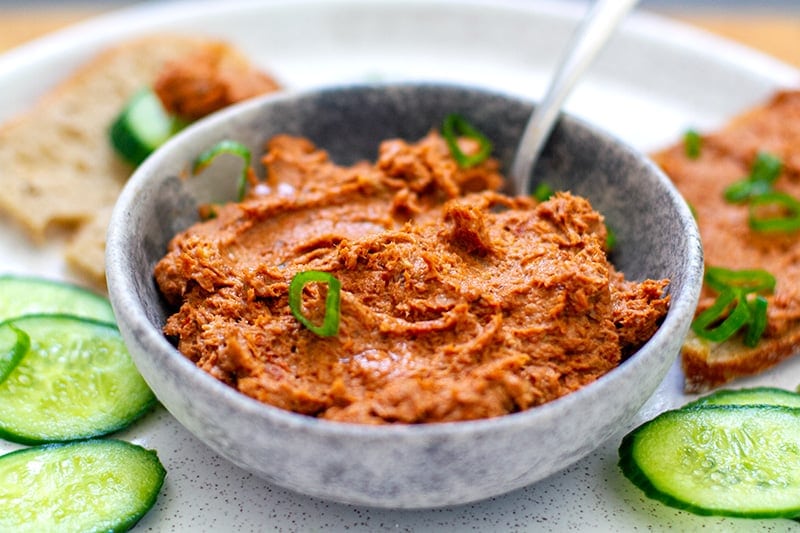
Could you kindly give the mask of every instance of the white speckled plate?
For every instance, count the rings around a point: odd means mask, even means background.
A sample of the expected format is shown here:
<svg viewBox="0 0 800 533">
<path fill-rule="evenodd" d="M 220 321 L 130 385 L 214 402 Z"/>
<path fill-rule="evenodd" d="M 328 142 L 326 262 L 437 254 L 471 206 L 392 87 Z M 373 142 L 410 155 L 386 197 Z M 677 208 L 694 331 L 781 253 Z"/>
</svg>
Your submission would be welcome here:
<svg viewBox="0 0 800 533">
<path fill-rule="evenodd" d="M 493 0 L 361 0 L 280 0 L 256 2 L 229 0 L 225 2 L 155 3 L 116 12 L 62 31 L 0 56 L 0 123 L 23 111 L 53 84 L 109 42 L 156 30 L 183 30 L 216 35 L 232 40 L 289 87 L 303 88 L 347 81 L 417 79 L 464 81 L 538 98 L 566 40 L 583 12 L 583 5 L 564 2 Z M 156 507 L 135 527 L 140 531 L 298 531 L 586 530 L 752 531 L 754 527 L 778 531 L 797 527 L 793 522 L 701 518 L 648 500 L 621 476 L 616 465 L 617 435 L 580 463 L 535 485 L 492 500 L 455 508 L 408 512 L 358 508 L 311 499 L 270 485 L 225 462 L 186 432 L 161 408 L 118 436 L 157 450 L 169 473 Z M 749 50 L 647 14 L 631 16 L 566 105 L 570 111 L 604 127 L 644 151 L 675 141 L 686 127 L 710 128 L 783 86 L 800 86 L 800 74 L 795 70 Z M 35 273 L 69 279 L 56 244 L 35 248 L 8 222 L 0 225 L 3 272 Z M 638 422 L 691 399 L 681 393 L 681 375 L 676 366 L 638 416 Z M 765 384 L 793 388 L 800 382 L 800 361 L 791 361 L 742 385 Z M 0 454 L 19 447 L 0 441 Z"/>
</svg>

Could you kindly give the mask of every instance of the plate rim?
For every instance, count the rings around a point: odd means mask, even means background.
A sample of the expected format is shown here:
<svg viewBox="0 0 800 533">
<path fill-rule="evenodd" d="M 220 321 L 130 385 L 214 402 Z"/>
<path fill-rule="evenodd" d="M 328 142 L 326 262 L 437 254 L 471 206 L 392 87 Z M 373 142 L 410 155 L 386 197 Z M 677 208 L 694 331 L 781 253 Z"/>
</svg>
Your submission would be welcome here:
<svg viewBox="0 0 800 533">
<path fill-rule="evenodd" d="M 271 0 L 262 2 L 249 0 L 231 0 L 221 3 L 210 0 L 194 1 L 181 0 L 172 2 L 136 4 L 100 14 L 15 47 L 0 55 L 0 81 L 18 69 L 61 53 L 69 55 L 81 50 L 90 53 L 87 47 L 96 47 L 147 32 L 147 19 L 158 18 L 173 20 L 183 19 L 181 12 L 191 5 L 192 15 L 249 8 L 269 8 L 273 6 L 296 6 L 303 4 L 393 6 L 421 6 L 428 5 L 447 6 L 468 4 L 496 9 L 508 9 L 533 14 L 542 13 L 576 21 L 583 11 L 579 5 L 550 0 L 523 2 L 519 0 L 387 0 L 372 2 L 368 0 Z M 766 79 L 776 85 L 800 83 L 800 70 L 764 53 L 690 25 L 664 16 L 645 11 L 634 13 L 623 25 L 622 31 L 635 38 L 641 38 L 705 58 L 726 61 L 748 74 Z"/>
</svg>

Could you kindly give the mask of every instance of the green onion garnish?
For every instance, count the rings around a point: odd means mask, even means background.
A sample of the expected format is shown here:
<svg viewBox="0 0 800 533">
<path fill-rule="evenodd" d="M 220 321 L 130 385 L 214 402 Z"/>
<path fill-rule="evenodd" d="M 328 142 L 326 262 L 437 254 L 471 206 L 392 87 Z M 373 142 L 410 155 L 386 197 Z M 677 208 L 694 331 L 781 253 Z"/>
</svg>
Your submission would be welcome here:
<svg viewBox="0 0 800 533">
<path fill-rule="evenodd" d="M 780 159 L 776 156 L 766 152 L 759 152 L 752 166 L 750 178 L 753 181 L 763 181 L 773 183 L 777 180 L 782 170 L 783 165 Z"/>
<path fill-rule="evenodd" d="M 780 175 L 783 166 L 781 160 L 774 155 L 764 152 L 759 152 L 751 168 L 750 175 L 744 179 L 736 182 L 727 187 L 724 192 L 725 200 L 731 203 L 739 203 L 744 202 L 752 198 L 772 192 L 774 183 Z"/>
<path fill-rule="evenodd" d="M 722 292 L 727 288 L 739 288 L 748 292 L 773 292 L 777 281 L 774 276 L 768 272 L 760 269 L 733 270 L 720 267 L 708 266 L 706 270 L 704 277 L 705 282 L 713 289 L 718 292 Z"/>
<path fill-rule="evenodd" d="M 728 339 L 749 322 L 750 318 L 749 306 L 738 290 L 730 288 L 721 293 L 713 305 L 700 314 L 691 325 L 692 329 L 697 335 L 713 342 L 721 342 Z M 717 322 L 725 317 L 718 326 L 708 329 L 711 325 Z M 728 312 L 731 304 L 735 304 L 733 311 Z"/>
<path fill-rule="evenodd" d="M 800 201 L 788 194 L 779 192 L 772 192 L 756 196 L 750 199 L 748 223 L 751 229 L 764 232 L 778 231 L 787 232 L 800 229 Z M 766 214 L 776 210 L 781 211 L 779 215 Z"/>
<path fill-rule="evenodd" d="M 460 167 L 467 168 L 478 164 L 489 158 L 493 148 L 491 141 L 473 126 L 467 122 L 465 118 L 457 114 L 449 114 L 444 120 L 442 127 L 442 133 L 452 156 Z M 460 148 L 457 141 L 459 137 L 464 137 L 472 139 L 478 142 L 479 148 L 477 152 L 471 155 L 465 154 Z"/>
<path fill-rule="evenodd" d="M 772 190 L 772 184 L 764 181 L 752 181 L 748 179 L 733 183 L 724 190 L 724 198 L 729 203 L 742 203 L 747 201 L 751 198 L 768 193 Z"/>
<path fill-rule="evenodd" d="M 555 192 L 547 183 L 540 182 L 536 187 L 533 193 L 533 197 L 538 201 L 543 202 L 547 200 L 552 197 Z"/>
<path fill-rule="evenodd" d="M 746 178 L 732 184 L 724 190 L 724 196 L 727 202 L 734 203 L 748 202 L 749 206 L 749 216 L 748 223 L 750 228 L 756 231 L 767 232 L 777 231 L 788 232 L 800 229 L 800 201 L 788 194 L 774 190 L 773 185 L 780 175 L 783 167 L 781 160 L 774 155 L 761 151 L 757 156 L 752 166 L 750 175 Z"/>
<path fill-rule="evenodd" d="M 684 135 L 684 143 L 686 156 L 691 159 L 696 159 L 700 156 L 702 143 L 702 139 L 699 133 L 692 129 L 688 129 Z"/>
<path fill-rule="evenodd" d="M 334 276 L 327 272 L 310 270 L 297 273 L 292 279 L 289 286 L 289 304 L 291 312 L 298 321 L 313 333 L 324 337 L 333 336 L 338 333 L 340 318 L 340 296 L 341 282 Z M 303 314 L 302 305 L 302 292 L 306 284 L 315 282 L 327 284 L 327 294 L 325 300 L 325 314 L 321 325 L 315 325 Z"/>
<path fill-rule="evenodd" d="M 615 232 L 605 223 L 607 235 L 606 240 L 606 251 L 612 251 L 615 247 L 617 243 L 617 236 Z"/>
<path fill-rule="evenodd" d="M 226 153 L 241 157 L 244 161 L 243 169 L 241 173 L 237 187 L 237 200 L 240 201 L 244 199 L 246 193 L 251 156 L 251 152 L 247 146 L 239 142 L 231 140 L 222 140 L 200 154 L 194 162 L 192 169 L 192 174 L 197 174 L 201 172 L 206 168 L 221 154 Z"/>
<path fill-rule="evenodd" d="M 749 304 L 751 318 L 751 322 L 746 332 L 744 341 L 747 346 L 752 348 L 756 346 L 766 328 L 767 322 L 767 309 L 768 303 L 766 298 L 758 294 Z"/>
<path fill-rule="evenodd" d="M 742 328 L 746 328 L 744 341 L 747 346 L 752 347 L 756 346 L 766 328 L 767 322 L 767 300 L 759 292 L 772 292 L 775 287 L 775 277 L 761 269 L 731 270 L 719 267 L 707 267 L 704 280 L 709 286 L 720 294 L 711 306 L 696 317 L 691 326 L 692 330 L 700 337 L 715 342 L 723 342 L 731 337 Z"/>
</svg>

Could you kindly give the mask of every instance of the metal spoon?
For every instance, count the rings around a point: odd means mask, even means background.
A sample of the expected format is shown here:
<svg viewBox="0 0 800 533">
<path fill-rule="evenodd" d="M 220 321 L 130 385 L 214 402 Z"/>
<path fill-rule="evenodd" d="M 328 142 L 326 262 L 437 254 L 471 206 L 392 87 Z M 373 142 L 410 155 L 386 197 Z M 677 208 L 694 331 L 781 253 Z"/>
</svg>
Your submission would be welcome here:
<svg viewBox="0 0 800 533">
<path fill-rule="evenodd" d="M 527 195 L 531 193 L 531 173 L 543 147 L 549 136 L 558 117 L 564 101 L 580 77 L 602 48 L 623 18 L 625 14 L 637 4 L 638 0 L 597 0 L 578 28 L 543 99 L 533 112 L 520 141 L 511 169 L 512 185 L 515 193 Z"/>
</svg>

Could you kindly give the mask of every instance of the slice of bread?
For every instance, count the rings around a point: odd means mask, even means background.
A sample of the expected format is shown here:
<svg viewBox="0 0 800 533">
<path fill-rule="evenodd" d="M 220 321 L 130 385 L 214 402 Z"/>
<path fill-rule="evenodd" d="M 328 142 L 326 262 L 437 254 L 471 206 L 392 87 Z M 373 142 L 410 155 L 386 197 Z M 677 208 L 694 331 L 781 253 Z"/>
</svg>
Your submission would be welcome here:
<svg viewBox="0 0 800 533">
<path fill-rule="evenodd" d="M 681 361 L 685 378 L 684 387 L 687 393 L 703 393 L 739 378 L 755 375 L 800 352 L 800 323 L 777 338 L 765 338 L 754 348 L 747 347 L 739 336 L 721 343 L 715 343 L 698 337 L 690 331 L 682 347 Z"/>
<path fill-rule="evenodd" d="M 35 242 L 43 242 L 54 228 L 66 229 L 74 237 L 66 248 L 66 261 L 91 283 L 104 287 L 104 260 L 105 232 L 109 213 L 120 191 L 133 170 L 112 149 L 108 135 L 109 126 L 131 96 L 143 87 L 152 86 L 165 66 L 209 48 L 215 53 L 236 57 L 236 63 L 242 63 L 242 55 L 231 46 L 209 38 L 177 35 L 150 35 L 118 44 L 102 52 L 64 80 L 33 107 L 0 128 L 0 189 L 0 210 L 23 227 Z"/>
<path fill-rule="evenodd" d="M 764 335 L 755 348 L 745 346 L 741 332 L 721 344 L 707 341 L 690 332 L 682 348 L 682 365 L 685 378 L 685 391 L 693 393 L 704 392 L 738 378 L 757 374 L 800 352 L 800 234 L 796 232 L 757 232 L 748 226 L 749 208 L 747 203 L 733 204 L 725 200 L 724 191 L 729 185 L 747 178 L 759 153 L 767 152 L 781 159 L 783 168 L 774 188 L 800 199 L 800 91 L 779 91 L 767 101 L 735 117 L 721 129 L 703 136 L 699 157 L 691 158 L 682 142 L 654 154 L 653 158 L 673 181 L 695 212 L 703 243 L 706 265 L 731 269 L 763 269 L 774 275 L 777 281 L 774 293 L 764 295 L 768 301 L 768 322 Z M 701 295 L 697 312 L 707 309 L 717 297 L 716 292 L 705 286 Z"/>
</svg>

